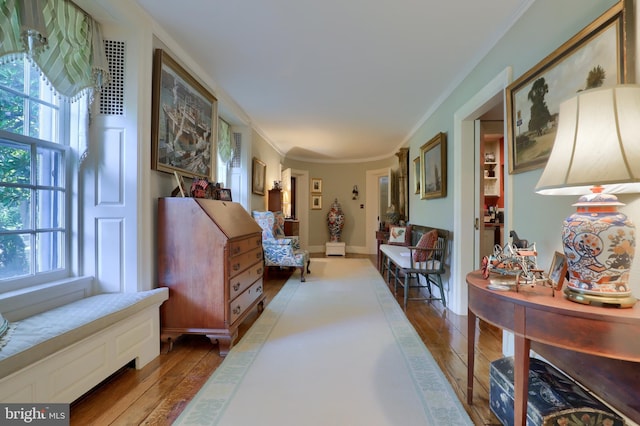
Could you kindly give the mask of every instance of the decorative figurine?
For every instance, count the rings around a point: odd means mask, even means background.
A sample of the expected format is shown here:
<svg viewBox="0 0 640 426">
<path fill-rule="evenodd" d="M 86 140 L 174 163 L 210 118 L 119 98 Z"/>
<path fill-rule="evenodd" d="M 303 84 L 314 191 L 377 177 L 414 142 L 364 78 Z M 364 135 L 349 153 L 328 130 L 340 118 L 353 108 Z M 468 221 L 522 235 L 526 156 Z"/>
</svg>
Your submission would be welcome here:
<svg viewBox="0 0 640 426">
<path fill-rule="evenodd" d="M 330 207 L 327 217 L 327 222 L 329 230 L 330 236 L 330 242 L 340 242 L 341 236 L 341 232 L 344 225 L 344 214 L 341 208 L 340 204 L 336 198 Z"/>
</svg>

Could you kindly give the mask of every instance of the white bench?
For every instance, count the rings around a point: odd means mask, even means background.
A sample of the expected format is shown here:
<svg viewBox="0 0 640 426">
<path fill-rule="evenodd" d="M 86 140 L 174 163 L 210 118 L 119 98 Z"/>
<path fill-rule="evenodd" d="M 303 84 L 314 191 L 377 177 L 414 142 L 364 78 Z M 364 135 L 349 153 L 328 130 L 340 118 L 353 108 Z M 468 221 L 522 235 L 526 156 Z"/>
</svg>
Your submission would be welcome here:
<svg viewBox="0 0 640 426">
<path fill-rule="evenodd" d="M 131 293 L 108 293 L 87 297 L 13 322 L 11 333 L 0 349 L 0 402 L 39 403 L 71 403 L 119 369 L 135 359 L 136 368 L 141 368 L 159 355 L 160 345 L 159 307 L 168 297 L 168 288 L 159 288 L 153 290 Z"/>
<path fill-rule="evenodd" d="M 404 291 L 404 310 L 409 300 L 441 300 L 446 308 L 446 297 L 441 276 L 446 273 L 446 260 L 449 247 L 449 231 L 417 225 L 411 225 L 410 231 L 411 235 L 406 245 L 390 244 L 382 244 L 379 248 L 379 256 L 381 256 L 381 274 L 389 284 L 393 284 L 395 294 L 399 285 Z M 416 247 L 422 235 L 434 229 L 438 232 L 438 237 L 434 247 L 426 249 Z M 419 296 L 409 297 L 410 288 L 418 289 L 427 288 L 430 296 Z M 428 253 L 429 260 L 418 262 L 414 261 L 414 252 L 422 251 Z M 436 297 L 432 292 L 431 284 L 438 288 L 440 294 Z"/>
</svg>

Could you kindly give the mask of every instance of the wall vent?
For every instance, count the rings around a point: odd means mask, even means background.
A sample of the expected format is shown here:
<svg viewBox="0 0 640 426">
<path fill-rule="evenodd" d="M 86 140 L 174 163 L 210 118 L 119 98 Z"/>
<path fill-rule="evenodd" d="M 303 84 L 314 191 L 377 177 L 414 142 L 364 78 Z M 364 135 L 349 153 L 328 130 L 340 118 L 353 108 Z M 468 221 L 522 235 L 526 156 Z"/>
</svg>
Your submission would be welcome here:
<svg viewBox="0 0 640 426">
<path fill-rule="evenodd" d="M 125 43 L 121 41 L 104 40 L 105 53 L 109 64 L 109 70 L 111 78 L 110 82 L 102 91 L 100 97 L 100 114 L 109 115 L 124 115 L 124 104 L 125 60 Z"/>
</svg>

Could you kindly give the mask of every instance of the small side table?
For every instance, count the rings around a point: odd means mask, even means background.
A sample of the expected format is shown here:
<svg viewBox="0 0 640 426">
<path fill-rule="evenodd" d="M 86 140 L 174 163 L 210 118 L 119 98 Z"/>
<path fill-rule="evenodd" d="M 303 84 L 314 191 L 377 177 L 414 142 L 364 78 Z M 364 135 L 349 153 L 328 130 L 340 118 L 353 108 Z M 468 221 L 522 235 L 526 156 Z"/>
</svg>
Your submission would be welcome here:
<svg viewBox="0 0 640 426">
<path fill-rule="evenodd" d="M 346 243 L 344 242 L 327 242 L 326 245 L 326 250 L 325 252 L 326 256 L 345 256 L 346 254 Z"/>
</svg>

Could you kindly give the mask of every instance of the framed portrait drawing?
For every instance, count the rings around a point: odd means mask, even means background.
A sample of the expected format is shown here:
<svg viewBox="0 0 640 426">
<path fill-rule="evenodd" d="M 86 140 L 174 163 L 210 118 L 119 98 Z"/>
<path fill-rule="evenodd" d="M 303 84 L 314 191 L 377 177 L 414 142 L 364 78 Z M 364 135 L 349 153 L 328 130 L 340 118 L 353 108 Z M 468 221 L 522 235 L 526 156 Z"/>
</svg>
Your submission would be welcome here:
<svg viewBox="0 0 640 426">
<path fill-rule="evenodd" d="M 420 189 L 421 199 L 429 199 L 446 197 L 447 175 L 447 153 L 446 134 L 441 132 L 420 147 Z"/>
<path fill-rule="evenodd" d="M 552 263 L 549 270 L 549 282 L 551 286 L 554 290 L 561 290 L 563 285 L 567 270 L 568 264 L 567 266 L 566 257 L 561 253 L 556 251 L 553 258 Z"/>
<path fill-rule="evenodd" d="M 311 193 L 322 193 L 322 179 L 320 178 L 312 178 L 311 181 Z"/>
<path fill-rule="evenodd" d="M 311 209 L 314 210 L 318 210 L 322 209 L 322 196 L 320 195 L 312 195 L 311 198 Z"/>
<path fill-rule="evenodd" d="M 414 192 L 415 194 L 419 194 L 422 192 L 420 191 L 421 185 L 421 178 L 420 180 L 421 173 L 420 166 L 421 168 L 420 155 L 413 160 L 414 183 Z"/>
<path fill-rule="evenodd" d="M 544 167 L 554 144 L 558 124 L 559 104 L 581 91 L 599 87 L 608 87 L 621 83 L 629 83 L 631 65 L 627 58 L 627 52 L 632 51 L 632 43 L 627 26 L 631 15 L 630 6 L 625 6 L 626 0 L 622 0 L 511 84 L 505 89 L 507 117 L 509 172 L 513 174 Z"/>
<path fill-rule="evenodd" d="M 217 134 L 217 98 L 202 85 L 162 49 L 156 49 L 154 54 L 152 88 L 152 169 L 171 173 L 177 170 L 181 175 L 195 178 L 206 178 L 212 181 L 215 175 L 215 149 Z"/>
<path fill-rule="evenodd" d="M 256 158 L 253 158 L 252 177 L 252 193 L 259 195 L 265 195 L 266 168 L 266 164 L 262 161 Z"/>
</svg>

